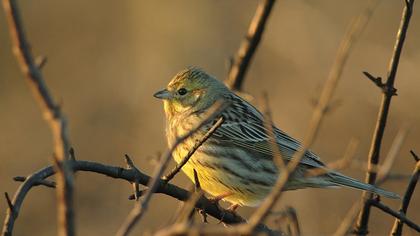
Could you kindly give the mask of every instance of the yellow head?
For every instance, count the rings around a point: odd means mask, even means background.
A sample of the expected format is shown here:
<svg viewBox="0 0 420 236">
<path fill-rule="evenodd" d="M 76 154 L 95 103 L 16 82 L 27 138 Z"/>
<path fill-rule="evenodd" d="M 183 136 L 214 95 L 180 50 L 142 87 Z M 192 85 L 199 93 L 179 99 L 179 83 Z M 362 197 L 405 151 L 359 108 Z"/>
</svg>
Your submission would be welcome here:
<svg viewBox="0 0 420 236">
<path fill-rule="evenodd" d="M 191 114 L 195 112 L 199 112 L 204 111 L 212 105 L 225 94 L 229 92 L 228 88 L 221 82 L 206 73 L 202 70 L 197 68 L 187 68 L 175 75 L 166 88 L 154 94 L 155 97 L 164 100 L 165 113 L 170 117 L 179 114 Z"/>
</svg>

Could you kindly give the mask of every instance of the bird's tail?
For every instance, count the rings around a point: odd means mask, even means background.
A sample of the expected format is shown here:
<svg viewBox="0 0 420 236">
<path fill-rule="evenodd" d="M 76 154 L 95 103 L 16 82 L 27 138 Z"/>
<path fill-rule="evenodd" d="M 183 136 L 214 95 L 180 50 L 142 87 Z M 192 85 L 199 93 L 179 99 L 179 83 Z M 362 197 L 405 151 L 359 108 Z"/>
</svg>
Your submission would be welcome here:
<svg viewBox="0 0 420 236">
<path fill-rule="evenodd" d="M 401 197 L 397 194 L 377 187 L 369 184 L 364 183 L 350 177 L 341 174 L 336 172 L 332 172 L 325 176 L 327 181 L 339 186 L 342 186 L 349 187 L 361 190 L 365 190 L 374 193 L 381 195 L 388 198 L 395 199 L 401 199 Z"/>
</svg>

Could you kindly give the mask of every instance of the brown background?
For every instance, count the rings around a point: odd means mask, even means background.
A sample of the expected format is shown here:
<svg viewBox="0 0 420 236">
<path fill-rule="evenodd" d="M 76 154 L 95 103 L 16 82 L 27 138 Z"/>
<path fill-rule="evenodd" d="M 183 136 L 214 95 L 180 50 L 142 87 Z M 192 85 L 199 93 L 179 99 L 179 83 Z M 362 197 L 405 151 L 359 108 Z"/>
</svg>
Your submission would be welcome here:
<svg viewBox="0 0 420 236">
<path fill-rule="evenodd" d="M 237 49 L 246 32 L 258 1 L 252 0 L 239 0 L 118 1 L 61 1 L 46 0 L 42 1 L 20 1 L 23 18 L 34 53 L 48 56 L 48 62 L 43 71 L 48 84 L 70 120 L 70 135 L 78 159 L 92 160 L 115 165 L 124 165 L 123 154 L 130 154 L 138 166 L 150 174 L 153 168 L 150 160 L 166 148 L 162 103 L 151 96 L 155 91 L 163 87 L 178 70 L 190 65 L 202 67 L 219 78 L 224 78 L 228 70 L 225 62 Z M 333 61 L 339 43 L 351 19 L 366 6 L 366 1 L 302 0 L 283 0 L 275 5 L 261 45 L 251 66 L 244 90 L 257 97 L 267 90 L 275 124 L 298 139 L 303 139 L 312 110 L 311 101 L 318 96 Z M 376 9 L 371 21 L 353 50 L 333 100 L 338 106 L 326 118 L 313 149 L 327 162 L 340 159 L 351 137 L 361 140 L 355 158 L 365 161 L 380 101 L 380 91 L 360 73 L 365 69 L 375 75 L 385 76 L 404 2 L 385 0 Z M 10 179 L 17 175 L 26 175 L 50 163 L 52 150 L 50 132 L 12 54 L 4 14 L 0 11 L 0 192 L 7 191 L 12 194 L 19 185 Z M 408 150 L 415 149 L 420 154 L 420 100 L 417 95 L 420 83 L 420 2 L 416 5 L 396 80 L 399 95 L 393 100 L 383 147 L 384 157 L 398 129 L 409 124 L 409 134 L 392 171 L 400 173 L 410 173 L 414 164 Z M 91 174 L 77 174 L 76 189 L 77 228 L 79 235 L 113 235 L 133 205 L 126 198 L 131 189 L 128 183 Z M 361 194 L 357 191 L 344 189 L 319 190 L 310 189 L 288 192 L 278 206 L 290 205 L 296 208 L 305 235 L 325 235 L 333 232 L 350 206 Z M 51 189 L 39 187 L 30 192 L 17 221 L 15 235 L 54 235 L 56 231 L 55 194 Z M 159 228 L 166 224 L 179 204 L 167 196 L 155 195 L 147 218 L 135 228 L 136 232 Z M 371 227 L 372 235 L 385 235 L 391 228 L 392 218 L 373 209 Z M 416 191 L 408 216 L 420 223 L 420 192 Z M 407 182 L 390 182 L 383 187 L 402 194 Z M 360 179 L 365 178 L 362 170 L 352 169 L 344 172 Z M 182 173 L 174 181 L 181 186 L 189 186 Z M 0 200 L 0 221 L 4 218 L 6 203 Z M 238 211 L 247 217 L 253 209 L 245 207 Z M 398 201 L 384 200 L 397 209 Z M 405 229 L 406 235 L 415 235 L 413 231 Z"/>
</svg>

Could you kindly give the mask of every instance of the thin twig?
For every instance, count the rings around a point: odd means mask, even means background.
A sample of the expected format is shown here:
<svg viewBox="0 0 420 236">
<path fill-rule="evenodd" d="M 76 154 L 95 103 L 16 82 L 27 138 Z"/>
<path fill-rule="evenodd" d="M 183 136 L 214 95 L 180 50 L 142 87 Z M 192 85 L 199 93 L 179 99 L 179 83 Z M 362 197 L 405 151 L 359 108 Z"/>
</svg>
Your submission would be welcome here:
<svg viewBox="0 0 420 236">
<path fill-rule="evenodd" d="M 22 71 L 30 85 L 35 96 L 42 109 L 45 118 L 51 129 L 53 134 L 54 152 L 59 162 L 62 162 L 63 169 L 57 176 L 58 220 L 59 224 L 58 229 L 59 235 L 74 235 L 75 225 L 74 226 L 73 199 L 73 175 L 67 163 L 68 157 L 68 151 L 70 147 L 70 143 L 67 130 L 67 122 L 65 117 L 62 113 L 60 108 L 51 95 L 40 70 L 45 61 L 37 64 L 30 50 L 29 44 L 25 36 L 24 29 L 16 1 L 12 0 L 3 0 L 3 4 L 9 27 L 14 52 Z"/>
<path fill-rule="evenodd" d="M 168 181 L 166 182 L 168 182 L 172 180 L 175 176 L 189 160 L 191 157 L 200 146 L 221 126 L 224 121 L 224 117 L 220 117 L 217 121 L 204 136 L 201 137 L 195 142 L 193 147 L 189 150 L 187 154 L 170 172 L 161 179 Z"/>
<path fill-rule="evenodd" d="M 14 195 L 12 202 L 14 208 L 14 212 L 7 208 L 7 211 L 3 226 L 2 235 L 12 235 L 14 225 L 26 196 L 29 192 L 38 182 L 47 178 L 55 174 L 56 172 L 52 166 L 48 166 L 28 176 L 24 183 L 22 183 Z M 105 165 L 100 163 L 77 160 L 72 163 L 72 168 L 75 172 L 80 171 L 93 172 L 117 179 L 121 179 L 132 182 L 138 179 L 139 183 L 145 186 L 147 186 L 151 179 L 151 177 L 141 172 L 137 172 L 132 169 L 126 169 L 115 166 Z M 196 204 L 196 208 L 203 210 L 209 215 L 229 225 L 245 223 L 245 219 L 226 210 L 215 204 L 208 199 L 202 196 Z M 187 201 L 191 194 L 186 190 L 170 183 L 160 180 L 157 187 L 156 193 L 162 193 L 172 197 L 180 201 Z M 261 232 L 265 232 L 269 234 L 274 234 L 272 230 L 265 225 L 261 224 L 256 228 Z"/>
<path fill-rule="evenodd" d="M 377 182 L 375 183 L 381 182 L 389 176 L 392 167 L 400 151 L 406 137 L 407 137 L 408 131 L 406 128 L 401 128 L 395 137 L 389 150 L 387 156 L 386 156 L 384 161 L 380 168 L 378 169 L 377 178 Z"/>
<path fill-rule="evenodd" d="M 357 200 L 348 211 L 341 223 L 337 229 L 333 234 L 333 236 L 344 236 L 348 234 L 351 229 L 355 219 L 356 219 L 358 212 L 359 212 L 362 205 L 362 201 L 361 200 Z"/>
<path fill-rule="evenodd" d="M 385 83 L 386 84 L 386 88 L 382 94 L 382 100 L 372 140 L 368 157 L 368 167 L 378 164 L 381 150 L 382 141 L 388 117 L 391 100 L 395 93 L 394 82 L 395 80 L 401 54 L 413 9 L 414 0 L 407 0 L 402 14 L 401 21 L 397 34 L 394 50 L 389 65 L 387 79 Z M 370 204 L 365 203 L 359 215 L 355 229 L 355 232 L 360 235 L 366 235 L 368 232 L 368 226 L 370 211 Z M 366 183 L 374 185 L 377 177 L 377 173 L 368 171 L 366 177 Z M 373 194 L 366 191 L 363 194 L 363 198 L 366 201 L 373 198 Z"/>
<path fill-rule="evenodd" d="M 323 175 L 333 170 L 335 170 L 335 171 L 344 169 L 348 167 L 352 164 L 359 141 L 355 139 L 351 139 L 345 150 L 343 157 L 340 159 L 331 163 L 326 164 L 326 167 L 322 167 L 310 169 L 305 173 L 305 177 L 313 177 Z"/>
<path fill-rule="evenodd" d="M 247 70 L 248 69 L 253 56 L 258 46 L 263 34 L 264 30 L 266 24 L 271 11 L 276 0 L 262 0 L 258 6 L 255 14 L 251 22 L 245 39 L 242 43 L 236 55 L 232 65 L 229 72 L 228 77 L 226 81 L 227 86 L 234 90 L 241 90 Z"/>
<path fill-rule="evenodd" d="M 324 87 L 312 116 L 307 134 L 301 147 L 293 156 L 292 160 L 288 163 L 286 171 L 282 171 L 269 195 L 251 217 L 249 221 L 248 231 L 252 232 L 253 227 L 264 221 L 273 207 L 280 197 L 283 190 L 291 174 L 295 170 L 308 149 L 314 140 L 318 131 L 324 114 L 328 106 L 348 58 L 352 46 L 367 24 L 372 13 L 370 8 L 367 8 L 350 26 L 345 36 L 341 42 L 337 55 Z"/>
<path fill-rule="evenodd" d="M 201 123 L 191 130 L 186 134 L 178 138 L 172 146 L 166 153 L 160 161 L 160 165 L 156 169 L 153 175 L 153 180 L 149 183 L 145 194 L 143 200 L 140 204 L 136 204 L 120 228 L 117 233 L 118 236 L 123 236 L 127 235 L 131 231 L 135 224 L 141 220 L 148 208 L 152 195 L 156 190 L 159 184 L 161 177 L 165 170 L 172 156 L 172 153 L 175 151 L 179 144 L 183 143 L 185 140 L 189 138 L 204 126 L 215 119 L 226 107 L 231 104 L 224 102 L 220 103 L 216 103 L 212 108 L 213 111 L 209 113 L 208 117 L 204 119 Z"/>
<path fill-rule="evenodd" d="M 396 218 L 400 221 L 418 232 L 420 232 L 420 226 L 415 223 L 408 218 L 406 217 L 404 213 L 398 212 L 393 210 L 387 206 L 383 204 L 379 201 L 375 199 L 369 199 L 367 202 L 370 206 L 374 206 L 379 209 L 388 214 Z"/>
<path fill-rule="evenodd" d="M 262 97 L 263 102 L 262 103 L 262 108 L 264 120 L 263 121 L 266 132 L 267 130 L 267 135 L 269 139 L 270 148 L 273 154 L 273 160 L 279 172 L 286 171 L 286 165 L 279 147 L 277 141 L 277 139 L 274 133 L 273 127 L 272 116 L 271 111 L 269 106 L 268 95 L 267 93 L 264 93 Z"/>
<path fill-rule="evenodd" d="M 407 212 L 410 201 L 413 194 L 416 186 L 419 179 L 420 173 L 420 161 L 413 151 L 411 151 L 411 152 L 413 156 L 416 161 L 416 164 L 413 172 L 412 177 L 411 177 L 402 201 L 399 212 L 405 215 Z M 392 236 L 398 236 L 402 235 L 402 231 L 403 225 L 401 221 L 402 220 L 396 219 L 393 226 L 391 233 Z"/>
</svg>

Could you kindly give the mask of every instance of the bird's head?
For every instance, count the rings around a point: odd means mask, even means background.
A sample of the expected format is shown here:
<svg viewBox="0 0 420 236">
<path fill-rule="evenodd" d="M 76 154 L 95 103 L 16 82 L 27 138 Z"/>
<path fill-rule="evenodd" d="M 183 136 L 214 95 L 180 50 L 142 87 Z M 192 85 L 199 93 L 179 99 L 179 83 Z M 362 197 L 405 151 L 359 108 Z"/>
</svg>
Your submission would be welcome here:
<svg viewBox="0 0 420 236">
<path fill-rule="evenodd" d="M 224 84 L 202 70 L 197 68 L 188 68 L 177 73 L 169 83 L 166 89 L 161 90 L 154 94 L 154 97 L 164 100 L 164 108 L 167 115 L 173 115 L 186 112 L 189 113 L 204 111 L 216 102 L 217 100 L 222 98 L 224 93 L 230 92 Z"/>
</svg>

